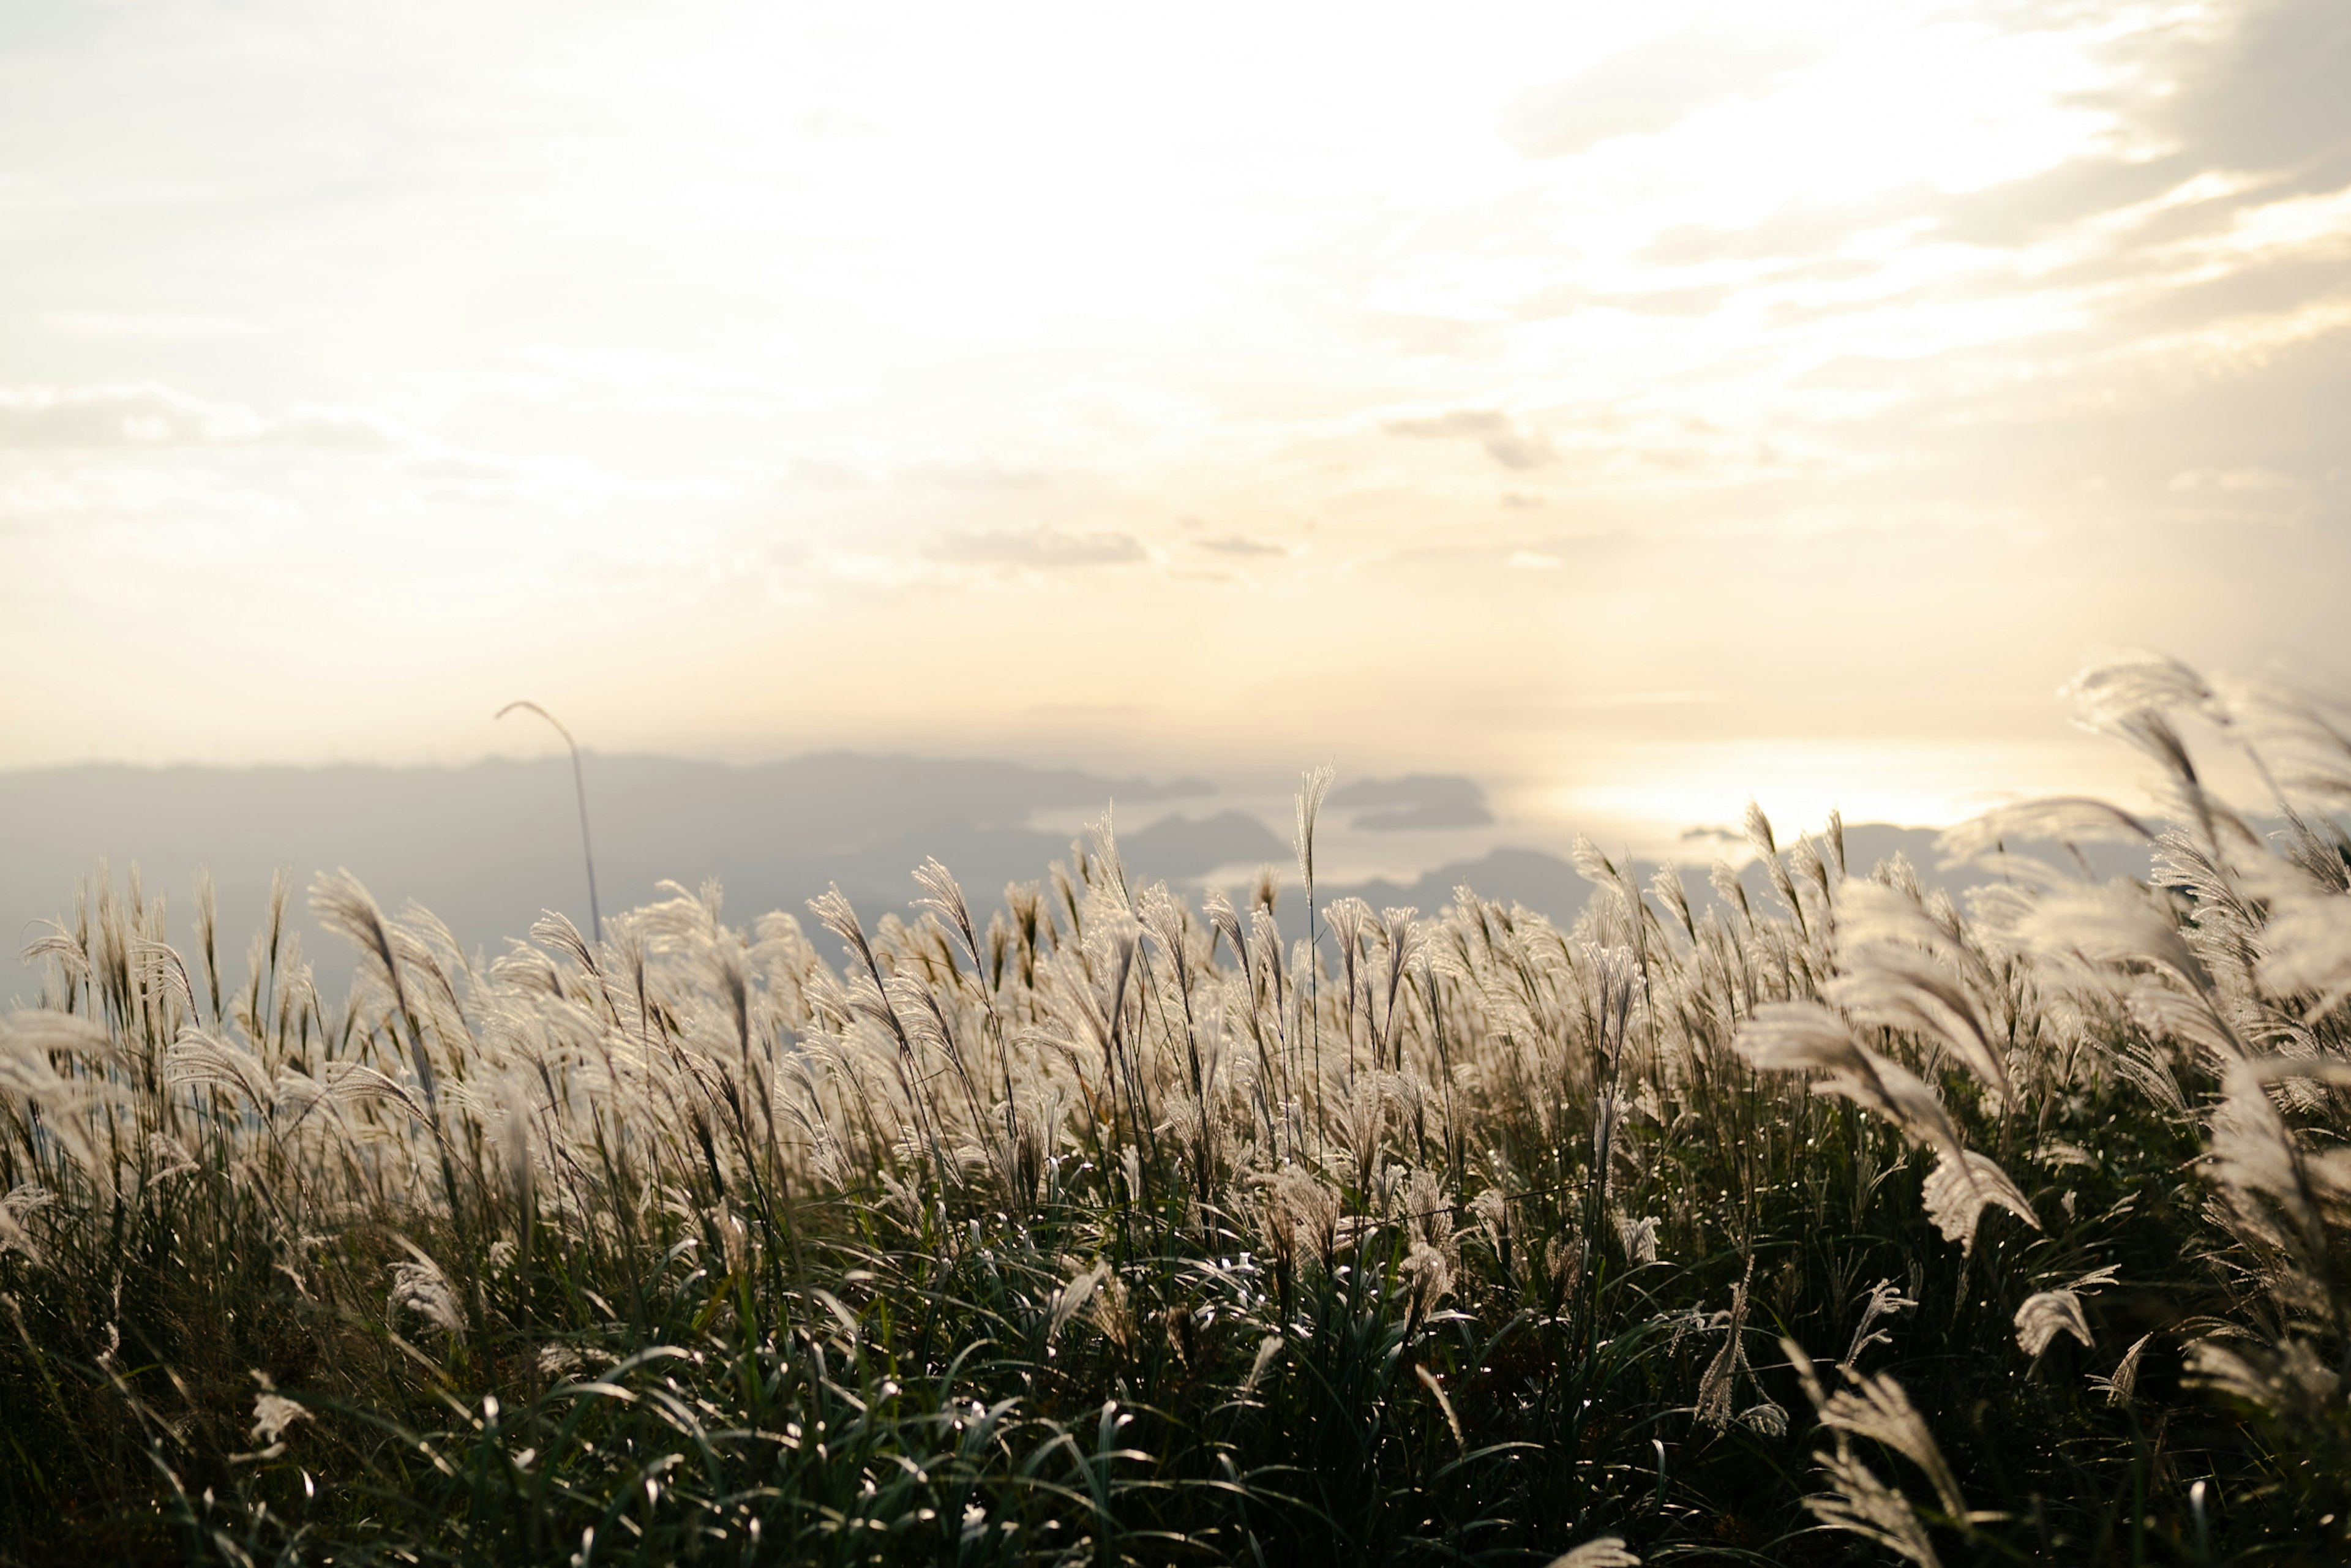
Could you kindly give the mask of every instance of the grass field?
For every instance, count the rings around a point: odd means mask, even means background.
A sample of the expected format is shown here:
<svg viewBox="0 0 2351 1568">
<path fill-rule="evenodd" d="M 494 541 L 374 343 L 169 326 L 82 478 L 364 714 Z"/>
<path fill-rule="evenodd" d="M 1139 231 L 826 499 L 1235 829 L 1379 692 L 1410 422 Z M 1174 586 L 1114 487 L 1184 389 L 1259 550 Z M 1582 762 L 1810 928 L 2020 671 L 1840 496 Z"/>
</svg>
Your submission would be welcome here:
<svg viewBox="0 0 2351 1568">
<path fill-rule="evenodd" d="M 319 997 L 281 913 L 234 963 L 198 890 L 193 945 L 172 946 L 164 902 L 99 879 L 31 955 L 48 973 L 44 1006 L 0 1022 L 0 1536 L 2 1562 L 1552 1563 L 2340 1563 L 2351 1558 L 2351 842 L 2329 813 L 2351 800 L 2351 739 L 2329 708 L 2145 659 L 2102 665 L 2076 684 L 2087 719 L 2146 752 L 2168 797 L 2161 821 L 2081 800 L 2009 807 L 1946 838 L 1993 873 L 1963 911 L 1896 864 L 1847 865 L 1837 824 L 1787 843 L 1750 818 L 1773 896 L 1755 902 L 1727 866 L 1703 910 L 1584 851 L 1600 898 L 1572 931 L 1462 893 L 1437 914 L 1312 902 L 1316 777 L 1301 791 L 1297 873 L 1197 909 L 1126 879 L 1110 831 L 984 915 L 935 863 L 916 924 L 815 901 L 825 947 L 790 914 L 731 925 L 713 888 L 609 918 L 598 941 L 551 916 L 486 967 L 422 910 L 386 916 L 349 877 L 321 879 L 310 907 L 364 962 L 349 1000 Z M 2085 881 L 2062 845 L 2135 835 L 2156 844 L 2150 883 Z M 2216 799 L 2179 738 L 2183 726 L 2260 763 L 2263 799 Z"/>
</svg>

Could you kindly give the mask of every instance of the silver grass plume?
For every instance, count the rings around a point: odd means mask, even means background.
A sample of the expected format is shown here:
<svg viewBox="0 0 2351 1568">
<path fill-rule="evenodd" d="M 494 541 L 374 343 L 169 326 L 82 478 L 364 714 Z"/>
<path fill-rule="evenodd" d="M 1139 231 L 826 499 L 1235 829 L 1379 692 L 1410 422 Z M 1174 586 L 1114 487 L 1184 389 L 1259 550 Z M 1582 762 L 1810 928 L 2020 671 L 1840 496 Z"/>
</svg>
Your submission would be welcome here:
<svg viewBox="0 0 2351 1568">
<path fill-rule="evenodd" d="M 1863 1353 L 1875 1344 L 1891 1343 L 1891 1335 L 1874 1326 L 1879 1320 L 1918 1306 L 1917 1301 L 1902 1294 L 1890 1280 L 1883 1280 L 1871 1289 L 1846 1354 L 1838 1364 L 1841 1370 L 1855 1370 Z"/>
<path fill-rule="evenodd" d="M 1414 1370 L 1416 1378 L 1435 1399 L 1455 1440 L 1458 1453 L 1466 1453 L 1466 1436 L 1454 1406 L 1444 1387 L 1441 1378 L 1424 1364 L 1416 1364 Z"/>
<path fill-rule="evenodd" d="M 266 1373 L 256 1371 L 253 1375 L 261 1387 L 254 1405 L 255 1422 L 250 1433 L 254 1440 L 270 1446 L 279 1445 L 286 1430 L 297 1421 L 308 1418 L 310 1413 L 304 1406 L 277 1391 L 273 1383 Z"/>
<path fill-rule="evenodd" d="M 948 869 L 935 857 L 929 857 L 914 872 L 914 880 L 925 889 L 925 896 L 917 901 L 917 906 L 931 910 L 937 915 L 957 936 L 976 971 L 984 974 L 980 941 L 962 888 Z"/>
<path fill-rule="evenodd" d="M 1113 805 L 1106 805 L 1102 816 L 1087 826 L 1093 843 L 1092 864 L 1101 868 L 1103 884 L 1115 894 L 1117 903 L 1132 912 L 1134 900 L 1116 842 Z"/>
<path fill-rule="evenodd" d="M 1956 1156 L 1963 1148 L 1957 1129 L 1930 1087 L 1907 1070 L 1859 1042 L 1843 1019 L 1820 1002 L 1792 1001 L 1764 1004 L 1739 1030 L 1734 1047 L 1759 1070 L 1780 1071 L 1814 1071 L 1830 1074 L 1824 1082 L 1814 1083 L 1813 1092 L 1843 1096 L 1879 1113 L 1911 1137 Z"/>
<path fill-rule="evenodd" d="M 2135 815 L 2101 800 L 2082 797 L 2051 797 L 1997 807 L 1943 831 L 1936 842 L 1948 865 L 1970 862 L 2006 844 L 2046 841 L 2067 845 L 2087 842 L 2153 842 L 2157 832 Z"/>
<path fill-rule="evenodd" d="M 1637 1218 L 1617 1214 L 1613 1223 L 1628 1262 L 1637 1268 L 1656 1264 L 1659 1260 L 1657 1238 L 1659 1220 L 1654 1216 Z"/>
<path fill-rule="evenodd" d="M 1724 904 L 1738 911 L 1742 923 L 1751 926 L 1753 923 L 1752 913 L 1743 883 L 1736 870 L 1725 861 L 1718 859 L 1709 868 L 1708 882 L 1718 899 Z"/>
<path fill-rule="evenodd" d="M 1446 1255 L 1423 1241 L 1414 1240 L 1398 1270 L 1400 1281 L 1405 1288 L 1409 1301 L 1408 1322 L 1416 1325 L 1425 1322 L 1437 1302 L 1452 1293 L 1455 1273 Z"/>
<path fill-rule="evenodd" d="M 118 1080 L 77 1071 L 76 1057 L 91 1063 L 120 1061 L 119 1049 L 108 1036 L 84 1018 L 39 1010 L 18 1012 L 0 1019 L 0 1102 L 11 1100 L 41 1113 L 44 1132 L 105 1190 L 113 1186 L 115 1166 L 90 1135 L 94 1124 L 110 1125 L 118 1109 L 129 1102 L 129 1091 Z M 57 1057 L 64 1057 L 68 1071 L 59 1072 Z"/>
<path fill-rule="evenodd" d="M 1280 1335 L 1267 1335 L 1260 1340 L 1249 1371 L 1240 1385 L 1238 1392 L 1240 1397 L 1246 1398 L 1252 1395 L 1262 1380 L 1265 1374 L 1282 1349 L 1285 1342 Z"/>
<path fill-rule="evenodd" d="M 2294 1420 L 2316 1421 L 2332 1417 L 2341 1406 L 2343 1379 L 2304 1337 L 2290 1335 L 2275 1348 L 2249 1344 L 2232 1346 L 2210 1336 L 2189 1346 L 2185 1356 L 2189 1385 L 2212 1390 L 2275 1416 Z"/>
<path fill-rule="evenodd" d="M 457 1301 L 441 1267 L 428 1255 L 402 1238 L 402 1245 L 413 1254 L 410 1260 L 391 1264 L 392 1281 L 390 1306 L 413 1310 L 455 1336 L 463 1333 L 463 1322 Z"/>
<path fill-rule="evenodd" d="M 1756 851 L 1760 863 L 1802 935 L 1809 931 L 1803 907 L 1789 871 L 1781 857 L 1771 824 L 1758 803 L 1750 800 L 1742 821 L 1746 837 Z"/>
<path fill-rule="evenodd" d="M 2304 1022 L 2314 1025 L 2351 998 L 2351 895 L 2325 888 L 2307 876 L 2281 874 L 2271 878 L 2265 889 L 2270 915 L 2261 933 L 2257 974 L 2262 984 L 2281 996 L 2311 998 L 2300 1013 Z"/>
<path fill-rule="evenodd" d="M 47 959 L 58 965 L 68 992 L 76 986 L 89 980 L 93 971 L 87 945 L 59 920 L 52 919 L 42 923 L 48 929 L 21 949 L 20 959 L 29 967 Z"/>
<path fill-rule="evenodd" d="M 1301 881 L 1311 887 L 1314 880 L 1314 835 L 1320 811 L 1335 778 L 1335 771 L 1329 764 L 1317 767 L 1302 776 L 1301 788 L 1296 796 L 1296 819 L 1294 848 Z"/>
<path fill-rule="evenodd" d="M 1246 966 L 1249 961 L 1249 949 L 1238 915 L 1230 900 L 1222 889 L 1211 889 L 1203 900 L 1204 914 L 1212 931 L 1223 938 L 1237 962 Z"/>
<path fill-rule="evenodd" d="M 412 1061 L 427 1103 L 437 1114 L 438 1096 L 436 1078 L 409 994 L 392 935 L 375 902 L 357 878 L 345 869 L 321 874 L 313 883 L 310 899 L 312 912 L 322 926 L 353 943 L 378 969 L 408 1028 Z"/>
<path fill-rule="evenodd" d="M 1842 972 L 1823 988 L 1823 995 L 1850 1018 L 1876 1026 L 1918 1033 L 1940 1041 L 2003 1103 L 2013 1094 L 2002 1052 L 1964 982 L 1938 959 L 1974 959 L 1950 934 L 1904 895 L 1874 883 L 1849 889 L 1840 912 L 1836 960 Z M 1980 959 L 1967 966 L 1981 971 Z"/>
<path fill-rule="evenodd" d="M 128 949 L 133 970 L 148 991 L 177 1003 L 183 1015 L 192 1026 L 200 1018 L 189 973 L 181 955 L 166 942 L 133 938 Z"/>
<path fill-rule="evenodd" d="M 1733 1287 L 1732 1302 L 1724 1322 L 1724 1343 L 1702 1375 L 1694 1412 L 1697 1420 L 1718 1430 L 1727 1428 L 1732 1419 L 1734 1393 L 1739 1374 L 1750 1371 L 1743 1345 L 1753 1264 L 1750 1257 L 1742 1279 Z"/>
<path fill-rule="evenodd" d="M 2005 1209 L 2033 1229 L 2042 1228 L 2036 1212 L 2000 1166 L 1987 1155 L 1974 1151 L 1961 1151 L 1955 1156 L 1947 1153 L 1926 1179 L 1921 1192 L 1928 1216 L 1947 1239 L 1961 1242 L 1963 1250 L 1971 1250 L 1983 1209 L 1995 1206 Z"/>
<path fill-rule="evenodd" d="M 2138 1365 L 2143 1353 L 2156 1334 L 2151 1331 L 2133 1343 L 2125 1352 L 2113 1373 L 2105 1376 L 2093 1375 L 2090 1380 L 2093 1387 L 2102 1394 L 2110 1406 L 2128 1405 L 2135 1396 Z"/>
<path fill-rule="evenodd" d="M 2082 668 L 2057 694 L 2073 700 L 2084 725 L 2101 729 L 2145 711 L 2184 708 L 2225 725 L 2230 716 L 2213 687 L 2193 669 L 2171 656 L 2146 650 L 2114 650 Z"/>
<path fill-rule="evenodd" d="M 1697 922 L 1689 903 L 1680 870 L 1675 863 L 1668 862 L 1660 865 L 1652 875 L 1649 891 L 1674 917 L 1686 937 L 1692 941 L 1697 940 Z"/>
<path fill-rule="evenodd" d="M 91 1063 L 122 1065 L 126 1060 L 114 1035 L 88 1017 L 45 1009 L 28 1009 L 0 1015 L 0 1061 L 14 1056 L 26 1061 L 40 1058 L 45 1068 L 48 1055 L 60 1054 Z"/>
<path fill-rule="evenodd" d="M 2343 1197 L 2351 1197 L 2351 1170 L 2342 1170 L 2335 1184 L 2325 1181 L 2335 1167 L 2316 1165 L 2307 1157 L 2271 1097 L 2268 1082 L 2282 1075 L 2252 1063 L 2237 1063 L 2224 1075 L 2224 1098 L 2211 1114 L 2208 1169 L 2226 1197 L 2237 1226 L 2322 1268 L 2328 1253 L 2325 1187 L 2340 1184 Z M 2273 1212 L 2286 1222 L 2288 1228 L 2281 1233 L 2271 1221 Z M 2321 1073 L 2342 1063 L 2312 1063 Z"/>
<path fill-rule="evenodd" d="M 1802 1506 L 1827 1528 L 1844 1531 L 1877 1543 L 1920 1568 L 1940 1568 L 1940 1561 L 1923 1525 L 1904 1492 L 1886 1483 L 1852 1451 L 1849 1440 L 1840 1434 L 1834 1452 L 1815 1450 L 1813 1457 L 1830 1485 L 1826 1492 L 1802 1498 Z"/>
<path fill-rule="evenodd" d="M 32 1182 L 22 1182 L 0 1197 L 0 1255 L 11 1250 L 20 1253 L 36 1268 L 42 1266 L 45 1257 L 24 1223 L 28 1216 L 55 1201 L 55 1193 Z"/>
<path fill-rule="evenodd" d="M 2085 1317 L 2078 1294 L 2071 1289 L 2041 1291 L 2026 1299 L 2013 1316 L 2019 1347 L 2029 1356 L 2039 1359 L 2060 1333 L 2070 1333 L 2086 1348 L 2095 1342 Z"/>
<path fill-rule="evenodd" d="M 277 1099 L 275 1089 L 260 1061 L 238 1043 L 191 1027 L 167 1051 L 164 1057 L 164 1075 L 166 1083 L 224 1091 L 241 1096 L 256 1111 L 266 1116 Z"/>
<path fill-rule="evenodd" d="M 1401 1198 L 1408 1234 L 1442 1254 L 1450 1270 L 1458 1270 L 1460 1260 L 1459 1248 L 1452 1223 L 1452 1209 L 1444 1182 L 1435 1171 L 1415 1170 L 1405 1184 Z"/>
<path fill-rule="evenodd" d="M 1861 1376 L 1846 1371 L 1844 1388 L 1825 1396 L 1808 1355 L 1792 1340 L 1782 1338 L 1782 1346 L 1816 1410 L 1819 1420 L 1834 1437 L 1834 1452 L 1815 1451 L 1813 1457 L 1830 1483 L 1829 1491 L 1803 1499 L 1805 1508 L 1824 1524 L 1871 1539 L 1923 1568 L 1934 1568 L 1938 1562 L 1923 1524 L 1905 1493 L 1881 1479 L 1854 1451 L 1851 1439 L 1862 1437 L 1908 1458 L 1928 1479 L 1946 1520 L 1970 1535 L 1980 1517 L 1969 1511 L 1955 1477 L 1933 1436 L 1900 1385 L 1885 1375 Z"/>
<path fill-rule="evenodd" d="M 1819 1002 L 1766 1003 L 1740 1030 L 1734 1047 L 1757 1068 L 1768 1071 L 1817 1071 L 1829 1076 L 1813 1085 L 1813 1092 L 1846 1097 L 1891 1121 L 1911 1139 L 1935 1146 L 1941 1157 L 1923 1187 L 1928 1213 L 1944 1235 L 1971 1249 L 1981 1209 L 1997 1204 L 2033 1228 L 2041 1228 L 2032 1207 L 1995 1161 L 1967 1149 L 1933 1089 L 1906 1068 L 1859 1042 L 1841 1019 Z"/>
<path fill-rule="evenodd" d="M 2205 845 L 2217 852 L 2228 842 L 2258 849 L 2259 838 L 2240 816 L 2214 798 L 2205 787 L 2186 746 L 2167 714 L 2185 710 L 2226 730 L 2233 727 L 2235 714 L 2211 685 L 2188 666 L 2165 655 L 2127 651 L 2095 661 L 2078 674 L 2060 694 L 2073 698 L 2084 727 L 2125 739 L 2158 763 L 2182 817 L 2194 822 Z"/>
</svg>

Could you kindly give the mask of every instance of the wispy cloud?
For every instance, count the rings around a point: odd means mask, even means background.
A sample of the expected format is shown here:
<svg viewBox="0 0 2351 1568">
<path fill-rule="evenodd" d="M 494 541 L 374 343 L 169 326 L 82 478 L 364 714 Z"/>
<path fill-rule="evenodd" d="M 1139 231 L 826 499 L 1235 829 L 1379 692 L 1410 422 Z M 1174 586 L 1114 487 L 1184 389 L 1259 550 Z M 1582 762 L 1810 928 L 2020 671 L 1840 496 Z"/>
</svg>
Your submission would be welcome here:
<svg viewBox="0 0 2351 1568">
<path fill-rule="evenodd" d="M 1050 481 L 1042 472 L 1006 467 L 992 461 L 955 461 L 933 460 L 912 465 L 900 471 L 901 481 L 954 491 L 977 492 L 1029 492 L 1044 488 Z"/>
<path fill-rule="evenodd" d="M 193 342 L 265 335 L 271 329 L 260 323 L 238 317 L 205 313 L 129 312 L 60 310 L 43 313 L 40 324 L 52 332 L 68 337 L 91 340 L 161 342 Z"/>
<path fill-rule="evenodd" d="M 1149 552 L 1134 535 L 1114 530 L 1069 531 L 1042 526 L 1020 530 L 987 530 L 947 533 L 933 541 L 928 553 L 943 561 L 1045 570 L 1131 564 L 1149 559 Z"/>
<path fill-rule="evenodd" d="M 1548 438 L 1523 429 L 1504 413 L 1490 410 L 1456 410 L 1431 416 L 1395 419 L 1385 422 L 1382 428 L 1392 435 L 1419 439 L 1474 441 L 1497 463 L 1510 470 L 1537 468 L 1555 459 L 1557 452 Z"/>
<path fill-rule="evenodd" d="M 1662 132 L 1709 106 L 1767 93 L 1831 51 L 1825 40 L 1792 35 L 1725 35 L 1687 29 L 1655 38 L 1618 52 L 1562 80 L 1525 92 L 1501 116 L 1500 133 L 1519 152 L 1531 158 L 1554 158 L 1583 152 L 1612 137 Z"/>
<path fill-rule="evenodd" d="M 820 491 L 855 491 L 870 487 L 874 481 L 864 471 L 850 464 L 819 457 L 799 456 L 789 460 L 783 476 L 783 482 L 790 486 Z"/>
<path fill-rule="evenodd" d="M 1237 558 L 1270 558 L 1286 557 L 1290 552 L 1285 546 L 1238 534 L 1227 534 L 1199 538 L 1193 541 L 1196 548 L 1214 553 Z"/>
<path fill-rule="evenodd" d="M 360 411 L 300 405 L 280 413 L 265 414 L 245 405 L 201 399 L 161 384 L 88 386 L 0 386 L 0 447 L 59 449 L 155 446 L 277 445 L 353 452 L 389 452 L 409 444 L 411 437 L 392 423 Z"/>
</svg>

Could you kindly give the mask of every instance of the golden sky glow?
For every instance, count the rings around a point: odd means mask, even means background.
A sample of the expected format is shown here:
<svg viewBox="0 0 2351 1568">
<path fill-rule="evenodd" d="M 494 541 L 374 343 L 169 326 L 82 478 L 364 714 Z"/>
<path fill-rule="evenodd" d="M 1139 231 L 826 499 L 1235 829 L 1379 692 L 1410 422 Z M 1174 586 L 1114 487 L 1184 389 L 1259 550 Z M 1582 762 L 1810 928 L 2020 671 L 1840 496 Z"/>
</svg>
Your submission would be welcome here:
<svg viewBox="0 0 2351 1568">
<path fill-rule="evenodd" d="M 2050 694 L 2085 652 L 2126 643 L 2239 666 L 2335 660 L 2342 644 L 2351 242 L 2351 26 L 2331 0 L 2262 5 L 1867 5 L 1217 6 L 10 5 L 0 18 L 0 762 L 465 758 L 514 743 L 487 716 L 516 695 L 545 701 L 595 747 L 755 758 L 840 744 L 1150 767 L 1470 771 L 1530 821 L 1730 820 L 1750 790 L 1802 815 L 1948 817 L 2001 789 L 2105 783 Z"/>
</svg>

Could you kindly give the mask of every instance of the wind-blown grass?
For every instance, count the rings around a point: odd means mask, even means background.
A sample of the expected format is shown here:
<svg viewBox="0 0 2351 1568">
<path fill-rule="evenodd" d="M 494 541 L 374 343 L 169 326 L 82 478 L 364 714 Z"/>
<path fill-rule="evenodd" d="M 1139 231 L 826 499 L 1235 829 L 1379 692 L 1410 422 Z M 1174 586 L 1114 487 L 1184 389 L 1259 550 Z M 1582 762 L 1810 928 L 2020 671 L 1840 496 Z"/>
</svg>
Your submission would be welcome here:
<svg viewBox="0 0 2351 1568">
<path fill-rule="evenodd" d="M 0 1558 L 7 1561 L 1320 1563 L 2340 1562 L 2351 1518 L 2351 842 L 2327 813 L 2351 795 L 2351 739 L 2310 703 L 2136 659 L 2083 678 L 2087 716 L 2149 753 L 2171 793 L 2164 826 L 2080 800 L 2008 808 L 1946 841 L 2000 873 L 1965 914 L 1901 864 L 1847 866 L 1838 824 L 1783 847 L 1759 812 L 1749 828 L 1774 894 L 1759 908 L 1726 867 L 1702 912 L 1672 873 L 1642 889 L 1596 851 L 1578 861 L 1602 894 L 1571 932 L 1463 891 L 1434 916 L 1340 900 L 1307 919 L 1266 880 L 1242 907 L 1131 884 L 1106 825 L 1042 886 L 1014 886 L 983 924 L 944 866 L 921 868 L 921 918 L 864 924 L 837 894 L 811 905 L 846 958 L 836 967 L 789 915 L 729 926 L 713 888 L 614 916 L 593 940 L 555 915 L 486 966 L 421 910 L 387 919 L 351 878 L 322 879 L 311 907 L 362 959 L 347 1004 L 322 1000 L 277 903 L 241 975 L 225 972 L 202 890 L 192 952 L 167 945 L 164 904 L 101 878 L 32 954 L 50 973 L 44 1002 L 0 1028 Z M 2172 719 L 2188 712 L 2262 760 L 2268 833 L 2204 784 Z M 2136 832 L 2156 844 L 2151 882 L 2095 883 L 2001 846 Z M 1300 862 L 1309 868 L 1319 777 L 1301 800 Z"/>
</svg>

